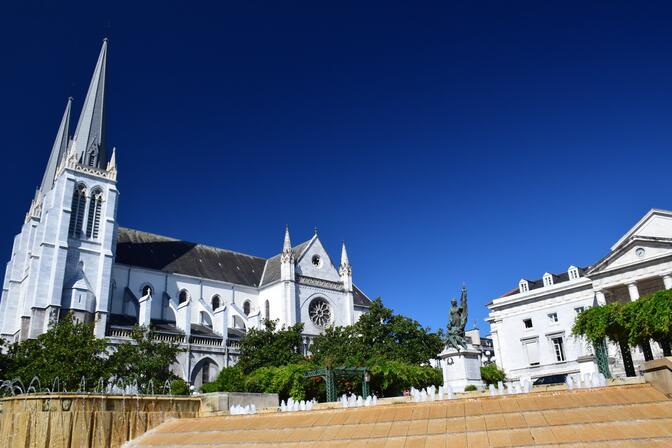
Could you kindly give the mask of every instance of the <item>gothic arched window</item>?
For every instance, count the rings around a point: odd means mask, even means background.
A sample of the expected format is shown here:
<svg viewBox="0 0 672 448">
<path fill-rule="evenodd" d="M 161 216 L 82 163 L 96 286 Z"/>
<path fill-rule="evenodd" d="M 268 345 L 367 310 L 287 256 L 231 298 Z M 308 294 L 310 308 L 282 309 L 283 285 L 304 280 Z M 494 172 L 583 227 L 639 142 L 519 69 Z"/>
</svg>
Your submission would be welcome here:
<svg viewBox="0 0 672 448">
<path fill-rule="evenodd" d="M 251 305 L 250 301 L 245 301 L 243 305 L 243 311 L 246 316 L 250 316 L 249 315 L 251 311 Z"/>
<path fill-rule="evenodd" d="M 266 300 L 265 303 L 265 318 L 266 320 L 270 320 L 270 304 L 268 300 Z"/>
<path fill-rule="evenodd" d="M 178 299 L 180 304 L 186 302 L 188 299 L 188 292 L 185 290 L 181 290 L 179 294 Z"/>
<path fill-rule="evenodd" d="M 87 230 L 86 234 L 88 238 L 92 238 L 97 239 L 99 234 L 102 204 L 102 191 L 99 189 L 95 189 L 91 194 L 89 204 L 87 226 Z"/>
<path fill-rule="evenodd" d="M 219 295 L 214 295 L 212 298 L 211 303 L 213 311 L 219 308 L 220 306 L 220 299 Z"/>
<path fill-rule="evenodd" d="M 147 284 L 142 288 L 142 297 L 144 297 L 150 294 L 151 294 L 152 290 L 151 286 Z"/>
<path fill-rule="evenodd" d="M 69 235 L 76 238 L 81 236 L 83 225 L 86 203 L 86 188 L 83 184 L 79 184 L 74 188 L 71 206 L 71 213 L 69 227 Z"/>
<path fill-rule="evenodd" d="M 97 161 L 98 151 L 97 144 L 93 143 L 88 152 L 86 158 L 87 156 L 86 164 L 89 166 L 93 167 L 95 166 Z"/>
</svg>

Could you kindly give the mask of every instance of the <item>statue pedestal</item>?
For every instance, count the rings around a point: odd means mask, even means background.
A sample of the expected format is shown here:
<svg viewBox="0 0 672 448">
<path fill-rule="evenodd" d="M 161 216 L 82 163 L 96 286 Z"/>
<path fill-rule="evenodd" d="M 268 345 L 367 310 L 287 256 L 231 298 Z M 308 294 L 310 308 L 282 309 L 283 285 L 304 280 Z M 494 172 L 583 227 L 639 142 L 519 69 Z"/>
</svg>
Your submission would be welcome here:
<svg viewBox="0 0 672 448">
<path fill-rule="evenodd" d="M 473 385 L 480 389 L 484 389 L 484 384 L 481 377 L 480 370 L 481 365 L 480 360 L 480 352 L 469 343 L 466 349 L 461 349 L 447 348 L 439 355 L 443 372 L 444 387 L 450 386 L 454 392 L 462 392 L 467 385 Z"/>
</svg>

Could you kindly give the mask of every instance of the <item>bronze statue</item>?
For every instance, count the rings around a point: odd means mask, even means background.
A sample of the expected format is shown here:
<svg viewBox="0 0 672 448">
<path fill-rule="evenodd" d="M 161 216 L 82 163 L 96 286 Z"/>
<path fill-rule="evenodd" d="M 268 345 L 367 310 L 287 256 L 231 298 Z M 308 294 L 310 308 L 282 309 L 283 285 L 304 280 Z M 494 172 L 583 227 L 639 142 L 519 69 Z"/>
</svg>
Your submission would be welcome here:
<svg viewBox="0 0 672 448">
<path fill-rule="evenodd" d="M 467 349 L 467 341 L 465 335 L 465 328 L 467 321 L 467 292 L 466 287 L 463 286 L 461 293 L 460 306 L 457 305 L 457 300 L 453 298 L 451 301 L 451 305 L 446 339 L 445 343 L 448 348 L 453 348 L 459 351 L 460 348 Z"/>
</svg>

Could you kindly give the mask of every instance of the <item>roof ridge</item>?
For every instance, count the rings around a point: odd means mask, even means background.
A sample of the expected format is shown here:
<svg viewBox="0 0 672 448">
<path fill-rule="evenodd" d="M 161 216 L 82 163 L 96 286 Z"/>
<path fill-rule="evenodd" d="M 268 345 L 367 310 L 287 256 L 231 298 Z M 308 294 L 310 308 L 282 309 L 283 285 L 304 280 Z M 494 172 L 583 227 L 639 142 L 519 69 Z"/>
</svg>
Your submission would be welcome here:
<svg viewBox="0 0 672 448">
<path fill-rule="evenodd" d="M 144 233 L 144 234 L 167 239 L 167 240 L 180 242 L 209 249 L 226 252 L 266 261 L 269 259 L 261 257 L 240 252 L 229 249 L 222 248 L 210 245 L 167 236 L 155 233 L 142 230 L 134 229 L 127 227 L 119 226 L 119 230 L 133 231 L 134 232 Z"/>
</svg>

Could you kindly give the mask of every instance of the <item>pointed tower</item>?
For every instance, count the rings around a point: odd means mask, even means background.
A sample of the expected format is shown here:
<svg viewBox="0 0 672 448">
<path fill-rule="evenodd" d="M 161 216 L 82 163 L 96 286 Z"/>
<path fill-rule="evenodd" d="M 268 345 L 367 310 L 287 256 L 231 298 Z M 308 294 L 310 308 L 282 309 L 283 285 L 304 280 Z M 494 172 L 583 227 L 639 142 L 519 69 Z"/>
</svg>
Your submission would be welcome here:
<svg viewBox="0 0 672 448">
<path fill-rule="evenodd" d="M 284 281 L 294 281 L 295 277 L 295 258 L 292 249 L 289 231 L 288 226 L 286 226 L 285 234 L 284 239 L 283 248 L 280 259 L 281 263 L 281 279 Z"/>
<path fill-rule="evenodd" d="M 339 274 L 345 290 L 347 292 L 352 292 L 352 269 L 350 264 L 348 258 L 345 242 L 344 241 L 342 245 L 341 258 L 341 263 L 339 269 Z"/>
<path fill-rule="evenodd" d="M 0 305 L 0 335 L 10 339 L 23 339 L 36 337 L 48 330 L 65 312 L 72 311 L 80 321 L 95 322 L 95 335 L 104 338 L 109 305 L 112 265 L 115 250 L 114 237 L 118 191 L 116 187 L 116 160 L 107 161 L 105 133 L 105 74 L 108 43 L 105 39 L 73 138 L 68 141 L 71 100 L 67 105 L 47 165 L 41 184 L 20 233 L 16 237 L 11 259 L 7 266 Z"/>
<path fill-rule="evenodd" d="M 55 139 L 52 148 L 51 152 L 43 178 L 40 188 L 40 192 L 44 195 L 53 188 L 57 168 L 61 165 L 61 161 L 65 156 L 69 139 L 70 118 L 72 101 L 72 97 L 70 97 L 67 102 L 65 110 Z"/>
<path fill-rule="evenodd" d="M 106 68 L 108 41 L 106 37 L 103 43 L 82 109 L 73 139 L 72 149 L 76 155 L 77 162 L 84 165 L 105 169 L 107 163 L 106 146 L 106 122 L 105 105 L 106 83 Z"/>
</svg>

